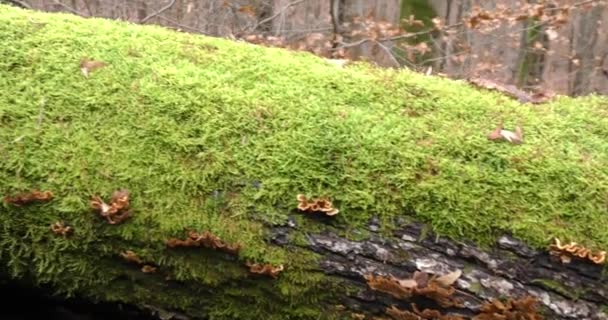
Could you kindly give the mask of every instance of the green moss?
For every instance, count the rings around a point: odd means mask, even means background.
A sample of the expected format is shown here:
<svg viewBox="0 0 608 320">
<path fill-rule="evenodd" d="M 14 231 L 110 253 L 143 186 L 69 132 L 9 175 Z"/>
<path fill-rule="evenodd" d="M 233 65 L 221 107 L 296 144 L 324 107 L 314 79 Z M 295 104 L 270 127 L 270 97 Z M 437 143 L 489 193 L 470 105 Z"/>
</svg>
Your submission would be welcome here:
<svg viewBox="0 0 608 320">
<path fill-rule="evenodd" d="M 572 288 L 564 286 L 564 285 L 557 281 L 549 279 L 533 279 L 532 283 L 538 284 L 546 288 L 554 291 L 564 296 L 574 300 L 578 300 L 586 291 L 585 289 L 572 290 Z"/>
<path fill-rule="evenodd" d="M 383 232 L 389 232 L 396 217 L 405 215 L 427 223 L 439 235 L 489 244 L 505 230 L 540 249 L 554 236 L 599 249 L 608 245 L 606 199 L 608 188 L 607 98 L 594 96 L 575 99 L 562 97 L 549 104 L 537 106 L 523 105 L 496 93 L 478 91 L 465 83 L 398 70 L 382 70 L 360 62 L 340 69 L 312 55 L 114 21 L 20 10 L 0 5 L 0 183 L 0 194 L 7 195 L 36 188 L 54 191 L 52 202 L 17 208 L 7 205 L 0 206 L 0 258 L 8 273 L 55 284 L 64 292 L 84 292 L 102 298 L 141 302 L 147 301 L 210 313 L 217 319 L 244 315 L 310 319 L 313 313 L 322 313 L 332 281 L 317 274 L 314 257 L 268 244 L 265 224 L 284 223 L 290 214 L 301 220 L 293 236 L 302 245 L 307 233 L 327 224 L 346 227 L 346 237 L 363 238 L 371 216 L 379 218 Z M 227 242 L 240 242 L 244 247 L 237 258 L 208 250 L 167 250 L 165 239 L 184 236 L 183 227 L 213 232 Z M 117 188 L 128 188 L 132 195 L 133 217 L 119 225 L 109 225 L 89 210 L 89 198 L 97 194 L 107 199 Z M 297 193 L 331 197 L 341 214 L 324 222 L 295 211 Z M 185 285 L 166 287 L 160 275 L 143 275 L 117 258 L 122 250 L 135 250 Z M 503 120 L 507 128 L 522 123 L 526 142 L 520 146 L 488 142 L 485 135 Z M 252 278 L 243 264 L 248 260 L 287 266 L 279 279 Z M 84 78 L 78 66 L 82 56 L 103 61 L 109 65 Z M 75 227 L 74 237 L 64 239 L 49 232 L 50 224 L 63 219 Z"/>
</svg>

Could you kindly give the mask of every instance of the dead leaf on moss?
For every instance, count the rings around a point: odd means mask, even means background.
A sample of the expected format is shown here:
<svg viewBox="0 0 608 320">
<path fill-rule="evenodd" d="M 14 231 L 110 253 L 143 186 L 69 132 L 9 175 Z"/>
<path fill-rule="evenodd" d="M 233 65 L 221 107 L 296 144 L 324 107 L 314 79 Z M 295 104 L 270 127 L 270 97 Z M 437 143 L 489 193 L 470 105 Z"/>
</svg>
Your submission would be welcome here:
<svg viewBox="0 0 608 320">
<path fill-rule="evenodd" d="M 102 61 L 91 60 L 87 58 L 83 58 L 80 62 L 80 68 L 83 75 L 88 78 L 90 73 L 96 70 L 104 67 L 108 64 Z"/>
<path fill-rule="evenodd" d="M 496 127 L 496 129 L 487 135 L 488 139 L 492 141 L 507 141 L 513 144 L 519 144 L 523 143 L 523 130 L 520 125 L 515 127 L 515 132 L 503 129 L 503 125 L 502 123 Z"/>
<path fill-rule="evenodd" d="M 33 190 L 35 191 L 21 193 L 14 196 L 4 196 L 4 202 L 10 204 L 17 206 L 21 206 L 35 202 L 44 202 L 49 201 L 53 199 L 53 193 L 49 191 L 45 191 Z"/>
</svg>

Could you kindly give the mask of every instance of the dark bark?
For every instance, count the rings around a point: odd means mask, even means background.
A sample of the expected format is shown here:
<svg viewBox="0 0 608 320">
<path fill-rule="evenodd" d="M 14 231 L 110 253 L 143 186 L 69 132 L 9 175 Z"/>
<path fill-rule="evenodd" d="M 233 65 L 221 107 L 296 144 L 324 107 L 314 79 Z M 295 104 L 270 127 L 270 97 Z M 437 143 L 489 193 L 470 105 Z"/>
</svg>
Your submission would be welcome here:
<svg viewBox="0 0 608 320">
<path fill-rule="evenodd" d="M 401 227 L 388 238 L 374 232 L 379 227 L 373 222 L 369 225 L 373 235 L 366 241 L 353 241 L 345 239 L 330 231 L 307 235 L 308 248 L 323 255 L 320 267 L 327 275 L 344 279 L 360 289 L 356 294 L 343 296 L 342 304 L 355 312 L 382 315 L 386 308 L 395 305 L 402 309 L 409 309 L 412 302 L 420 307 L 437 309 L 447 313 L 458 314 L 468 317 L 477 314 L 482 303 L 494 298 L 518 298 L 531 295 L 539 300 L 539 311 L 548 319 L 608 319 L 602 308 L 608 301 L 608 287 L 602 276 L 602 266 L 582 261 L 573 261 L 569 264 L 562 264 L 557 257 L 550 255 L 547 250 L 535 250 L 509 235 L 501 236 L 494 247 L 484 250 L 470 243 L 460 242 L 442 238 L 425 231 L 421 224 L 407 224 Z M 457 290 L 455 297 L 463 301 L 464 308 L 443 309 L 431 300 L 424 298 L 405 301 L 395 299 L 389 295 L 371 290 L 363 277 L 368 274 L 410 278 L 415 271 L 422 271 L 431 274 L 445 274 L 457 269 L 463 270 L 462 275 L 454 286 Z M 286 246 L 289 242 L 290 227 L 274 228 L 273 241 L 277 244 Z"/>
</svg>

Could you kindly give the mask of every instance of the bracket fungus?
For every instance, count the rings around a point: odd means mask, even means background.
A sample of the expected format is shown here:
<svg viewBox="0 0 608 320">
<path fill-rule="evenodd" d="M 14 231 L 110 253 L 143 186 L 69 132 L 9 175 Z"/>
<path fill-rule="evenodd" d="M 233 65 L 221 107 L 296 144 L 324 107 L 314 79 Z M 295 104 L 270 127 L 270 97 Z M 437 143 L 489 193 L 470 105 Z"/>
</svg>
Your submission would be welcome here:
<svg viewBox="0 0 608 320">
<path fill-rule="evenodd" d="M 20 206 L 32 203 L 37 201 L 44 202 L 49 201 L 53 199 L 53 193 L 49 191 L 45 191 L 33 190 L 35 191 L 21 193 L 14 196 L 4 196 L 4 202 L 10 204 L 17 206 Z"/>
<path fill-rule="evenodd" d="M 134 251 L 128 250 L 120 253 L 121 257 L 127 261 L 139 265 L 143 265 L 140 270 L 144 273 L 153 273 L 157 271 L 157 268 L 149 264 L 146 264 Z"/>
<path fill-rule="evenodd" d="M 366 275 L 365 278 L 369 287 L 373 290 L 387 293 L 396 298 L 405 299 L 415 296 L 424 296 L 436 302 L 443 307 L 457 307 L 461 305 L 460 301 L 451 296 L 457 291 L 452 285 L 461 275 L 461 271 L 457 270 L 442 276 L 433 275 L 431 278 L 427 273 L 415 271 L 411 279 L 398 279 L 391 276 L 387 277 L 382 276 Z"/>
<path fill-rule="evenodd" d="M 570 263 L 573 257 L 589 260 L 595 264 L 604 264 L 606 259 L 606 252 L 604 251 L 593 252 L 589 249 L 575 242 L 571 242 L 567 244 L 562 245 L 560 240 L 558 238 L 554 238 L 554 244 L 549 245 L 550 253 L 551 255 L 558 256 L 563 263 Z"/>
<path fill-rule="evenodd" d="M 301 211 L 310 212 L 321 212 L 328 216 L 333 216 L 339 213 L 338 209 L 334 208 L 331 201 L 325 198 L 307 199 L 306 195 L 300 194 L 297 195 L 298 204 L 297 208 Z"/>
<path fill-rule="evenodd" d="M 263 264 L 247 262 L 246 265 L 250 268 L 250 272 L 256 274 L 267 275 L 273 278 L 277 278 L 278 274 L 284 270 L 284 269 L 283 265 L 276 266 L 276 267 L 269 264 Z"/>
<path fill-rule="evenodd" d="M 59 235 L 66 237 L 72 234 L 74 229 L 70 226 L 65 225 L 63 222 L 57 221 L 51 225 L 51 231 L 56 234 Z"/>
<path fill-rule="evenodd" d="M 415 303 L 411 304 L 413 311 L 402 310 L 393 305 L 389 308 L 386 308 L 386 313 L 394 319 L 397 320 L 464 320 L 464 318 L 460 316 L 446 315 L 442 314 L 439 310 L 429 309 L 419 310 Z"/>
<path fill-rule="evenodd" d="M 132 215 L 129 210 L 130 205 L 129 200 L 130 195 L 128 190 L 121 189 L 116 191 L 112 193 L 110 204 L 105 203 L 99 196 L 94 196 L 90 203 L 92 208 L 96 210 L 100 216 L 106 219 L 109 224 L 116 224 L 120 223 Z"/>
<path fill-rule="evenodd" d="M 498 319 L 505 320 L 517 320 L 521 319 L 532 320 L 542 320 L 543 318 L 537 313 L 536 309 L 537 299 L 531 296 L 527 296 L 517 300 L 509 299 L 504 303 L 499 300 L 495 299 L 489 302 L 485 302 L 480 309 L 481 313 L 473 317 L 472 320 L 494 320 Z"/>
<path fill-rule="evenodd" d="M 130 250 L 126 250 L 128 251 L 121 252 L 120 254 L 126 261 L 131 262 L 138 264 L 143 264 L 143 262 L 135 252 Z"/>
<path fill-rule="evenodd" d="M 188 230 L 188 237 L 184 240 L 179 239 L 175 238 L 171 238 L 166 241 L 167 246 L 171 248 L 178 247 L 203 247 L 210 248 L 228 253 L 230 254 L 237 255 L 241 248 L 241 244 L 237 243 L 233 244 L 226 243 L 219 238 L 219 237 L 208 231 L 202 233 L 198 233 L 194 231 Z"/>
</svg>

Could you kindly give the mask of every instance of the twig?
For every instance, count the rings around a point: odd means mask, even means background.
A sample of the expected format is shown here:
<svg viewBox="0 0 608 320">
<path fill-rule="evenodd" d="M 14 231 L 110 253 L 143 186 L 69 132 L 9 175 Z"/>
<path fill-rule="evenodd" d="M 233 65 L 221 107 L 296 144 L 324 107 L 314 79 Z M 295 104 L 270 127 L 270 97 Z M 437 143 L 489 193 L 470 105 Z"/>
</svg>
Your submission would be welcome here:
<svg viewBox="0 0 608 320">
<path fill-rule="evenodd" d="M 250 29 L 250 31 L 252 31 L 256 29 L 261 25 L 270 21 L 271 21 L 280 15 L 286 10 L 291 7 L 299 4 L 305 1 L 306 0 L 297 0 L 292 2 L 291 2 L 286 5 L 270 17 L 266 18 L 259 22 Z"/>
<path fill-rule="evenodd" d="M 336 50 L 351 47 L 358 46 L 370 41 L 381 42 L 392 41 L 411 38 L 430 33 L 436 30 L 435 28 L 425 30 L 414 33 L 407 33 L 400 35 L 374 40 L 369 38 L 365 38 L 351 43 L 346 43 L 342 42 L 340 47 L 334 49 Z M 577 8 L 588 4 L 597 2 L 602 4 L 605 0 L 585 0 L 576 3 L 572 5 L 573 8 Z M 464 25 L 463 21 L 455 24 L 448 25 L 444 27 L 439 31 L 449 30 Z M 558 7 L 556 8 L 547 8 L 546 11 L 556 11 L 561 9 Z M 550 23 L 548 21 L 542 21 L 534 27 Z M 528 28 L 521 30 L 524 31 Z M 513 33 L 512 31 L 507 34 Z"/>
<path fill-rule="evenodd" d="M 46 99 L 42 98 L 40 103 L 39 114 L 36 125 L 37 129 L 39 129 L 42 123 L 44 116 L 44 109 L 46 105 Z"/>
<path fill-rule="evenodd" d="M 89 15 L 91 15 L 92 17 L 93 14 L 89 4 L 88 0 L 82 0 L 86 8 L 89 13 Z"/>
<path fill-rule="evenodd" d="M 401 66 L 397 59 L 396 58 L 392 53 L 391 50 L 380 42 L 376 41 L 373 42 L 378 45 L 381 49 L 383 49 L 391 60 L 395 67 L 399 67 Z"/>
<path fill-rule="evenodd" d="M 53 3 L 62 7 L 68 11 L 74 14 L 85 17 L 90 17 L 90 15 L 88 15 L 82 12 L 79 12 L 79 11 L 64 4 L 57 0 L 53 0 Z"/>
<path fill-rule="evenodd" d="M 171 0 L 171 2 L 157 11 L 147 16 L 139 21 L 139 23 L 143 23 L 142 24 L 146 22 L 152 18 L 157 16 L 165 11 L 169 9 L 175 4 L 176 0 Z"/>
<path fill-rule="evenodd" d="M 165 21 L 170 23 L 174 25 L 173 28 L 180 28 L 184 30 L 188 30 L 189 31 L 207 35 L 209 34 L 204 31 L 193 27 L 181 24 L 180 23 L 176 21 L 161 15 L 159 15 L 158 18 Z"/>
<path fill-rule="evenodd" d="M 32 8 L 31 5 L 23 1 L 17 0 L 5 0 L 9 3 L 11 3 L 18 6 L 23 8 L 30 9 Z"/>
<path fill-rule="evenodd" d="M 378 42 L 382 42 L 398 40 L 416 37 L 418 36 L 427 34 L 437 30 L 437 29 L 434 28 L 422 31 L 413 33 L 408 33 L 396 36 L 388 37 L 375 40 L 369 38 L 365 38 L 352 43 L 346 43 L 342 42 L 340 47 L 336 48 L 338 49 L 351 47 L 358 46 L 371 41 Z M 446 26 L 442 30 L 446 30 L 454 28 L 462 25 L 464 23 L 460 22 L 462 23 L 458 23 Z"/>
</svg>

